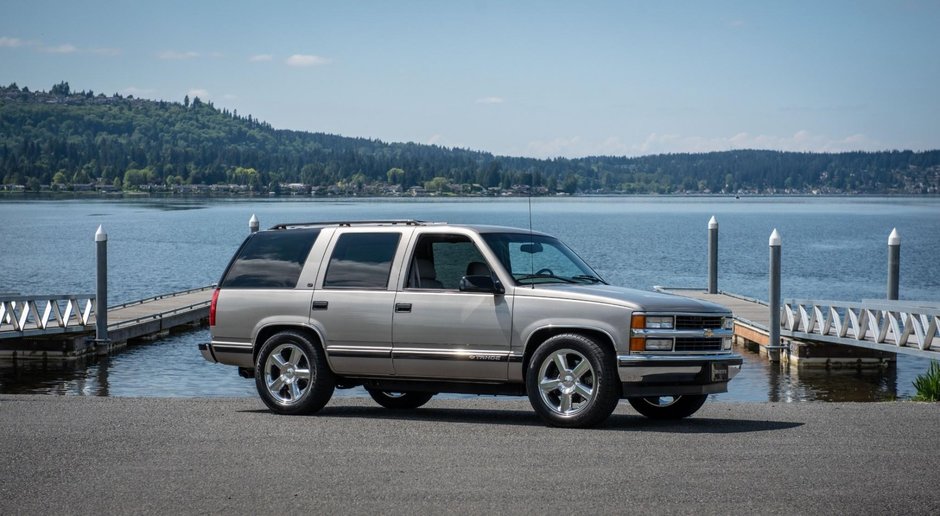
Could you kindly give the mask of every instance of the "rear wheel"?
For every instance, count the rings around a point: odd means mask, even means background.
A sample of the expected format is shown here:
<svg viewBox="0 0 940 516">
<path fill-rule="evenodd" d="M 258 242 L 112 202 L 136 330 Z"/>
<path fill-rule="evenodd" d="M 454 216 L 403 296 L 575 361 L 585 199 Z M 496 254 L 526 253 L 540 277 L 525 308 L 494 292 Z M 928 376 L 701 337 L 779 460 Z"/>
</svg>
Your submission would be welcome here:
<svg viewBox="0 0 940 516">
<path fill-rule="evenodd" d="M 272 411 L 282 414 L 307 414 L 316 412 L 326 405 L 333 393 L 335 385 L 334 377 L 328 366 L 322 350 L 303 334 L 291 331 L 287 331 L 274 334 L 262 346 L 256 360 L 255 369 L 256 387 L 262 400 Z"/>
<path fill-rule="evenodd" d="M 641 414 L 649 418 L 654 419 L 666 420 L 671 419 L 681 419 L 690 416 L 699 410 L 707 399 L 707 395 L 681 395 L 679 396 L 644 397 L 633 397 L 628 399 L 631 406 Z"/>
<path fill-rule="evenodd" d="M 415 409 L 424 405 L 433 397 L 434 393 L 418 392 L 393 392 L 371 389 L 367 389 L 367 391 L 373 399 L 380 405 L 389 409 L 402 410 Z"/>
<path fill-rule="evenodd" d="M 534 409 L 548 425 L 564 427 L 589 427 L 604 421 L 615 408 L 619 400 L 620 386 L 613 360 L 609 353 L 592 339 L 578 334 L 561 334 L 548 339 L 537 348 L 528 365 L 526 379 L 527 394 Z"/>
</svg>

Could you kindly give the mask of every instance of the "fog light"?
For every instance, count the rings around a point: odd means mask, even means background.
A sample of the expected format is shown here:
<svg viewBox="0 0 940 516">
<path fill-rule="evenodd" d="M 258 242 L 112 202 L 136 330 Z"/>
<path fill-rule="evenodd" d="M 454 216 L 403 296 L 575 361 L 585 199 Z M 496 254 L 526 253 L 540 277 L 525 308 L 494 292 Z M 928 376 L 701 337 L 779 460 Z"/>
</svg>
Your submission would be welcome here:
<svg viewBox="0 0 940 516">
<path fill-rule="evenodd" d="M 651 338 L 646 339 L 645 349 L 648 351 L 671 351 L 673 347 L 673 340 L 671 339 Z"/>
</svg>

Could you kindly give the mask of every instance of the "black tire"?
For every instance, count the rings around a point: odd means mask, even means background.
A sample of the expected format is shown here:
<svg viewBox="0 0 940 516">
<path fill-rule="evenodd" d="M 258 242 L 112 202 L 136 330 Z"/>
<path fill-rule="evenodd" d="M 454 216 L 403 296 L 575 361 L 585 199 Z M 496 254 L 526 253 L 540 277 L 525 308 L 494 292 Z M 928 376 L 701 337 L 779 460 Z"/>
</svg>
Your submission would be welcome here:
<svg viewBox="0 0 940 516">
<path fill-rule="evenodd" d="M 578 334 L 562 334 L 549 338 L 534 351 L 527 368 L 526 387 L 529 399 L 536 413 L 549 425 L 561 427 L 590 427 L 606 420 L 615 408 L 620 398 L 621 388 L 613 356 L 591 338 Z"/>
<path fill-rule="evenodd" d="M 373 399 L 380 405 L 386 408 L 396 410 L 407 410 L 419 408 L 431 400 L 434 394 L 425 392 L 393 392 L 369 389 L 367 391 Z"/>
<path fill-rule="evenodd" d="M 631 406 L 641 414 L 651 419 L 664 420 L 672 420 L 681 419 L 690 416 L 699 410 L 706 401 L 708 395 L 683 395 L 679 396 L 651 397 L 632 397 L 627 399 Z"/>
<path fill-rule="evenodd" d="M 293 331 L 285 331 L 276 334 L 266 340 L 259 351 L 255 365 L 255 375 L 256 387 L 262 400 L 269 409 L 276 413 L 289 415 L 314 413 L 324 407 L 334 393 L 335 379 L 319 346 L 315 345 L 305 334 Z"/>
</svg>

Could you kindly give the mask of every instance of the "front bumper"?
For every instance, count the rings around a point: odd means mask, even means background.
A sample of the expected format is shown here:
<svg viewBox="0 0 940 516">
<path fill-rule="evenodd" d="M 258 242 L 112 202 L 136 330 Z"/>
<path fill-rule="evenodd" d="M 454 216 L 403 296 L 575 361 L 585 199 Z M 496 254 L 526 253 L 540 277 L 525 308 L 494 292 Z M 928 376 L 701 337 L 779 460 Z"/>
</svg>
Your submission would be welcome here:
<svg viewBox="0 0 940 516">
<path fill-rule="evenodd" d="M 618 372 L 626 395 L 656 395 L 707 394 L 727 391 L 727 383 L 740 372 L 743 361 L 741 356 L 733 353 L 694 355 L 635 354 L 618 356 Z"/>
</svg>

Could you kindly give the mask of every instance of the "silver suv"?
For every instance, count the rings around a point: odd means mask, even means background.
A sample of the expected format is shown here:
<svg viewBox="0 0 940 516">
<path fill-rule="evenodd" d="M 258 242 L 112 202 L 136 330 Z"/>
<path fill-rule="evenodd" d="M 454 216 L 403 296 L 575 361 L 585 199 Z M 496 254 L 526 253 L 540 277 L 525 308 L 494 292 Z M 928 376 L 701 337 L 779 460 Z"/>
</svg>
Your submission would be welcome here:
<svg viewBox="0 0 940 516">
<path fill-rule="evenodd" d="M 284 414 L 312 413 L 324 407 L 335 390 L 363 386 L 380 405 L 393 409 L 416 409 L 440 392 L 501 395 L 527 395 L 535 411 L 549 425 L 572 427 L 592 426 L 606 419 L 623 397 L 640 413 L 656 419 L 684 418 L 699 410 L 709 393 L 727 392 L 727 383 L 741 369 L 741 357 L 731 352 L 732 314 L 724 307 L 706 302 L 609 285 L 560 240 L 546 234 L 515 228 L 445 224 L 409 220 L 283 224 L 250 235 L 236 252 L 213 295 L 210 312 L 211 342 L 198 346 L 206 360 L 237 366 L 241 375 L 254 379 L 261 398 L 272 411 Z"/>
</svg>

